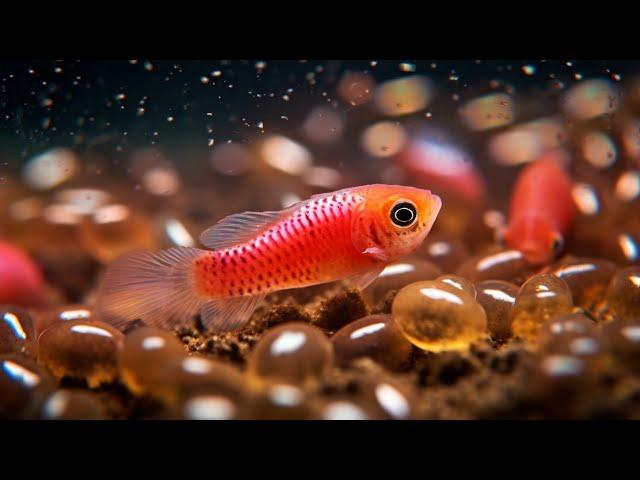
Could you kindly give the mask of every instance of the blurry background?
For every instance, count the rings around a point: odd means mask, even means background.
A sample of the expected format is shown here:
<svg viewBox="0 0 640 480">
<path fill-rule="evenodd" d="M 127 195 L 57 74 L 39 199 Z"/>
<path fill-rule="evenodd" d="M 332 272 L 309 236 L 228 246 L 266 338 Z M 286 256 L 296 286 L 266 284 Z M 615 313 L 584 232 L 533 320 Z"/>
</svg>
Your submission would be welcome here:
<svg viewBox="0 0 640 480">
<path fill-rule="evenodd" d="M 461 243 L 467 255 L 495 244 L 495 232 L 505 221 L 510 189 L 519 169 L 548 149 L 563 148 L 571 152 L 570 170 L 576 182 L 574 198 L 582 215 L 575 228 L 578 240 L 568 244 L 573 254 L 605 255 L 624 265 L 639 261 L 638 222 L 640 127 L 640 63 L 612 61 L 438 61 L 367 60 L 359 61 L 273 60 L 194 61 L 137 59 L 117 61 L 32 61 L 0 63 L 0 215 L 0 235 L 29 249 L 47 266 L 47 256 L 88 254 L 103 265 L 130 248 L 158 248 L 170 245 L 197 245 L 197 234 L 223 216 L 240 210 L 278 210 L 315 193 L 366 183 L 398 183 L 430 188 L 445 198 L 445 206 L 431 238 Z"/>
</svg>

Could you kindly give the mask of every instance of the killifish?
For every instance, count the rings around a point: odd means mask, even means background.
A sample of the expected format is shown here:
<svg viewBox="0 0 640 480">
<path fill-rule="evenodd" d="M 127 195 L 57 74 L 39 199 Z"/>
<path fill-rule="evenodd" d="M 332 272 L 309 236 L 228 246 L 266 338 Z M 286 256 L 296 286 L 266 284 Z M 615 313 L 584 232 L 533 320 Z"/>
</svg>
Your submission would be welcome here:
<svg viewBox="0 0 640 480">
<path fill-rule="evenodd" d="M 377 184 L 350 188 L 314 196 L 281 211 L 247 212 L 227 216 L 200 235 L 200 242 L 213 251 L 182 246 L 157 252 L 129 252 L 109 266 L 99 286 L 96 310 L 117 326 L 137 318 L 156 326 L 169 327 L 179 320 L 199 315 L 203 324 L 212 331 L 228 331 L 238 329 L 247 322 L 257 305 L 268 293 L 284 289 L 303 287 L 345 279 L 355 287 L 366 288 L 387 265 L 410 253 L 419 246 L 432 228 L 442 204 L 441 199 L 429 191 L 411 187 Z"/>
<path fill-rule="evenodd" d="M 564 167 L 568 159 L 563 150 L 554 150 L 546 153 L 524 168 L 517 179 L 511 197 L 508 225 L 504 234 L 506 243 L 513 248 L 522 251 L 529 263 L 540 264 L 548 262 L 562 250 L 565 236 L 570 228 L 576 213 L 572 195 L 572 182 Z"/>
</svg>

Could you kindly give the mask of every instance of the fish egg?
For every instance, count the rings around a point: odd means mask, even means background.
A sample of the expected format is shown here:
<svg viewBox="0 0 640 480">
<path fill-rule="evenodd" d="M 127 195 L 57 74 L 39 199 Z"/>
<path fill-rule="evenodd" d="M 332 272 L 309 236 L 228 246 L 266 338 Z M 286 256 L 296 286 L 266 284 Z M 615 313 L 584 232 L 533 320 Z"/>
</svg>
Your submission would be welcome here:
<svg viewBox="0 0 640 480">
<path fill-rule="evenodd" d="M 609 306 L 616 318 L 622 321 L 629 321 L 640 322 L 640 267 L 635 266 L 623 269 L 617 272 L 612 278 L 607 290 L 606 297 Z"/>
<path fill-rule="evenodd" d="M 478 294 L 478 301 L 484 309 L 487 316 L 487 323 L 489 332 L 492 339 L 503 342 L 511 337 L 511 322 L 510 313 L 513 306 L 519 289 L 515 284 L 500 280 L 488 280 L 478 283 L 476 287 Z"/>
<path fill-rule="evenodd" d="M 139 327 L 126 335 L 124 340 L 123 349 L 119 352 L 118 361 L 121 378 L 125 385 L 136 394 L 144 393 L 149 385 L 153 385 L 158 373 L 170 360 L 181 357 L 186 357 L 184 345 L 175 335 L 168 331 L 150 327 Z"/>
<path fill-rule="evenodd" d="M 23 356 L 14 354 L 0 355 L 0 419 L 34 418 L 37 413 L 37 409 L 48 393 L 55 388 L 55 380 L 46 369 L 39 365 L 35 361 Z"/>
<path fill-rule="evenodd" d="M 487 322 L 485 312 L 479 303 L 465 291 L 438 281 L 424 281 L 411 284 L 399 291 L 394 300 L 392 308 L 393 318 L 409 341 L 421 349 L 436 352 L 447 350 L 466 350 L 470 344 L 483 338 L 486 334 Z"/>
<path fill-rule="evenodd" d="M 361 357 L 369 357 L 384 366 L 392 370 L 400 368 L 408 359 L 412 350 L 412 346 L 404 336 L 390 315 L 372 315 L 352 322 L 342 328 L 333 335 L 331 339 L 336 357 L 336 362 L 341 365 L 348 365 L 351 361 Z"/>
<path fill-rule="evenodd" d="M 0 308 L 0 354 L 18 353 L 30 356 L 35 356 L 36 352 L 36 341 L 35 324 L 30 315 L 24 310 L 18 307 L 12 306 L 4 306 Z"/>
<path fill-rule="evenodd" d="M 573 307 L 572 295 L 568 285 L 561 279 L 551 274 L 540 274 L 533 276 L 523 284 L 518 293 L 511 311 L 511 323 L 513 335 L 529 342 L 535 342 L 545 324 L 547 324 L 553 316 L 570 313 Z"/>
<path fill-rule="evenodd" d="M 47 366 L 57 378 L 67 377 L 85 379 L 90 388 L 95 388 L 102 384 L 114 381 L 118 377 L 117 362 L 117 356 L 123 345 L 124 336 L 121 332 L 109 325 L 96 320 L 73 320 L 53 324 L 40 335 L 38 343 L 38 361 Z"/>
<path fill-rule="evenodd" d="M 292 322 L 269 330 L 265 335 L 255 346 L 248 359 L 248 372 L 257 378 L 266 379 L 275 379 L 288 382 L 301 383 L 318 378 L 332 365 L 334 356 L 332 344 L 322 331 L 315 327 L 302 323 Z"/>
</svg>

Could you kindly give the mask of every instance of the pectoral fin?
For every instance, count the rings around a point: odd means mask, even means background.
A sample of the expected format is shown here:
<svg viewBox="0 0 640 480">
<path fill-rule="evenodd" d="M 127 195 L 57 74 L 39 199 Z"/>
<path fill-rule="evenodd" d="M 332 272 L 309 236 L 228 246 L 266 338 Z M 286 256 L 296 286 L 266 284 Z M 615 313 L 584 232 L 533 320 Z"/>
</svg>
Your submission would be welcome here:
<svg viewBox="0 0 640 480">
<path fill-rule="evenodd" d="M 388 261 L 388 259 L 387 255 L 384 250 L 378 247 L 369 247 L 363 251 L 364 254 L 369 255 L 379 260 L 386 262 Z"/>
<path fill-rule="evenodd" d="M 383 266 L 376 267 L 354 276 L 350 277 L 346 280 L 346 283 L 354 288 L 358 288 L 363 290 L 373 282 L 380 274 L 384 269 L 386 265 L 381 265 Z"/>
</svg>

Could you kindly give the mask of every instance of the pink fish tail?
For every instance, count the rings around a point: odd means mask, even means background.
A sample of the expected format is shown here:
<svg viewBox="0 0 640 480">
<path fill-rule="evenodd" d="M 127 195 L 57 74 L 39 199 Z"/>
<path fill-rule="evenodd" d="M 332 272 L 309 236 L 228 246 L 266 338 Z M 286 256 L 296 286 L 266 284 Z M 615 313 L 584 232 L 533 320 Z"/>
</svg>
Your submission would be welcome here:
<svg viewBox="0 0 640 480">
<path fill-rule="evenodd" d="M 110 265 L 103 277 L 99 287 L 96 311 L 108 322 L 119 327 L 139 318 L 149 325 L 167 328 L 175 325 L 176 321 L 183 321 L 196 316 L 207 299 L 198 294 L 194 280 L 194 261 L 206 252 L 197 248 L 177 247 L 155 253 L 143 251 L 128 252 Z"/>
</svg>

